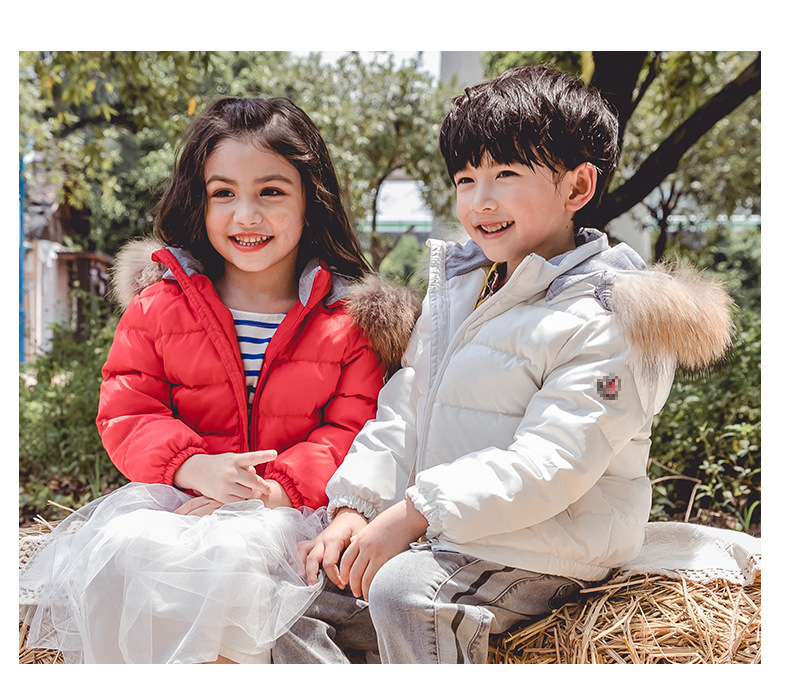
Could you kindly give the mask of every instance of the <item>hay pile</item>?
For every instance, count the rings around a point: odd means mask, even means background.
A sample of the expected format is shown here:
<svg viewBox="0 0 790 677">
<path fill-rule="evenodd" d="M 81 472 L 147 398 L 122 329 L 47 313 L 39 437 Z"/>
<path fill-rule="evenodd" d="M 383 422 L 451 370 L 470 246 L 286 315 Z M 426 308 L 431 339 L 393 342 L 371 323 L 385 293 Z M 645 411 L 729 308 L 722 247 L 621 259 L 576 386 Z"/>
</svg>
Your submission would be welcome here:
<svg viewBox="0 0 790 677">
<path fill-rule="evenodd" d="M 567 605 L 534 624 L 514 629 L 492 639 L 489 651 L 489 663 L 530 664 L 649 664 L 653 663 L 754 664 L 761 662 L 761 582 L 759 571 L 753 585 L 743 586 L 721 581 L 704 584 L 652 575 L 634 577 L 628 580 L 583 591 L 579 602 Z M 19 664 L 63 663 L 59 652 L 26 648 L 27 625 L 20 621 L 19 630 Z M 43 522 L 20 531 L 20 566 L 35 547 L 37 540 L 55 526 Z"/>
<path fill-rule="evenodd" d="M 23 567 L 34 553 L 47 533 L 54 529 L 57 523 L 51 524 L 41 518 L 37 517 L 34 525 L 19 529 L 19 570 Z M 19 624 L 19 664 L 48 664 L 64 662 L 60 652 L 40 649 L 29 649 L 26 645 L 28 626 L 20 619 Z"/>
<path fill-rule="evenodd" d="M 645 575 L 614 584 L 584 591 L 579 603 L 567 605 L 541 621 L 509 632 L 492 639 L 488 663 L 611 664 L 695 663 L 700 664 L 761 663 L 761 589 L 759 572 L 753 585 L 742 586 L 722 581 L 704 584 Z"/>
<path fill-rule="evenodd" d="M 28 627 L 20 620 L 19 627 L 19 664 L 52 664 L 56 663 L 60 664 L 64 663 L 63 659 L 60 652 L 40 649 L 30 649 L 25 646 Z"/>
</svg>

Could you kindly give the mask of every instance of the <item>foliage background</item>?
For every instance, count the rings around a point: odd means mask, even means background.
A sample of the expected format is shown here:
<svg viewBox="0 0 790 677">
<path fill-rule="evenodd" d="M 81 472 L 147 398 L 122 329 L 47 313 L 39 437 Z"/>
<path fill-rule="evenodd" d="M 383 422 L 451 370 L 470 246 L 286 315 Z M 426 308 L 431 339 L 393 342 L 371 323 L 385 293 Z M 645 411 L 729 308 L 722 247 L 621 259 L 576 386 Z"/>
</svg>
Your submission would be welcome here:
<svg viewBox="0 0 790 677">
<path fill-rule="evenodd" d="M 761 443 L 762 421 L 761 394 L 761 253 L 759 228 L 718 228 L 700 232 L 702 243 L 692 246 L 681 241 L 672 244 L 669 254 L 674 260 L 690 262 L 723 280 L 735 303 L 733 347 L 723 362 L 702 375 L 678 374 L 666 405 L 654 422 L 650 472 L 654 489 L 652 519 L 683 519 L 759 533 L 761 522 Z"/>
<path fill-rule="evenodd" d="M 377 194 L 384 180 L 404 169 L 424 185 L 424 197 L 440 224 L 452 224 L 453 192 L 437 150 L 438 127 L 453 89 L 432 81 L 419 67 L 419 59 L 397 65 L 389 54 L 369 62 L 352 52 L 330 65 L 315 55 L 297 59 L 286 52 L 20 52 L 20 155 L 36 149 L 37 161 L 57 187 L 63 212 L 75 217 L 65 239 L 73 247 L 113 252 L 127 239 L 152 230 L 152 207 L 170 168 L 180 132 L 200 107 L 220 94 L 289 95 L 312 116 L 328 142 L 353 220 L 373 224 L 368 255 L 383 275 L 419 287 L 424 247 L 410 234 L 397 241 L 376 235 Z M 685 259 L 723 278 L 736 302 L 737 341 L 726 362 L 700 377 L 679 376 L 665 409 L 656 420 L 650 475 L 654 485 L 653 519 L 687 519 L 759 532 L 761 518 L 760 285 L 760 227 L 740 228 L 715 224 L 718 214 L 760 214 L 760 98 L 758 92 L 710 128 L 660 180 L 642 203 L 658 257 Z M 102 451 L 94 423 L 101 371 L 117 317 L 96 311 L 81 328 L 58 328 L 52 351 L 25 365 L 20 377 L 20 523 L 37 514 L 62 516 L 47 500 L 73 508 L 124 482 Z M 622 162 L 611 190 L 623 187 L 686 119 L 755 61 L 755 53 L 729 52 L 647 52 L 638 83 L 645 85 L 624 130 Z M 588 52 L 488 52 L 484 56 L 488 76 L 514 64 L 552 62 L 592 80 L 605 55 Z"/>
</svg>

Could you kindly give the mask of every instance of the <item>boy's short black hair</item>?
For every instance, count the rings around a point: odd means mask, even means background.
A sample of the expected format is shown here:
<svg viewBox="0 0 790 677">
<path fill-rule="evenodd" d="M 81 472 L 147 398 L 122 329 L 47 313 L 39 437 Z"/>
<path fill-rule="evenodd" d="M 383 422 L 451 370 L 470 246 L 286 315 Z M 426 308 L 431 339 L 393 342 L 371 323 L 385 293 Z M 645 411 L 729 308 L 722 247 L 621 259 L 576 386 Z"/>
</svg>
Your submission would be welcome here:
<svg viewBox="0 0 790 677">
<path fill-rule="evenodd" d="M 468 165 L 479 167 L 488 157 L 498 164 L 523 164 L 530 167 L 543 166 L 560 175 L 585 162 L 593 164 L 599 170 L 595 196 L 574 218 L 576 229 L 586 225 L 586 215 L 597 206 L 616 166 L 619 156 L 617 117 L 598 91 L 585 85 L 579 78 L 546 66 L 533 66 L 511 69 L 493 79 L 465 89 L 464 94 L 454 98 L 440 129 L 440 147 L 450 178 Z"/>
</svg>

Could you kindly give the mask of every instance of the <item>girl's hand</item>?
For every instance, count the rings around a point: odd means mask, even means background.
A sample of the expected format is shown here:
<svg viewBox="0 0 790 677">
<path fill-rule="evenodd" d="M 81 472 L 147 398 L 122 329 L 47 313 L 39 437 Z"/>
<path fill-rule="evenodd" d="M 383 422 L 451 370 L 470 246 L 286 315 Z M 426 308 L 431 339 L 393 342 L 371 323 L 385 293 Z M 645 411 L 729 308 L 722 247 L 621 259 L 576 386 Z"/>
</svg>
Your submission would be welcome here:
<svg viewBox="0 0 790 677">
<path fill-rule="evenodd" d="M 367 525 L 367 521 L 365 517 L 355 510 L 346 507 L 339 510 L 327 528 L 314 540 L 306 542 L 297 547 L 303 556 L 305 568 L 307 585 L 312 585 L 317 582 L 318 572 L 321 565 L 329 578 L 337 587 L 343 589 L 347 583 L 340 578 L 337 564 L 343 551 L 349 544 L 354 535 Z"/>
<path fill-rule="evenodd" d="M 255 472 L 255 466 L 273 460 L 278 454 L 273 450 L 260 450 L 242 453 L 206 454 L 196 454 L 188 458 L 176 471 L 173 482 L 180 487 L 192 490 L 222 503 L 229 503 L 258 497 L 262 494 L 268 495 L 272 488 Z"/>
<path fill-rule="evenodd" d="M 424 535 L 428 527 L 428 523 L 424 516 L 415 508 L 409 499 L 405 499 L 381 513 L 366 526 L 353 536 L 341 559 L 339 570 L 340 579 L 348 582 L 352 592 L 357 597 L 362 596 L 367 602 L 370 585 L 375 575 L 382 565 L 396 555 L 409 549 L 410 544 Z"/>
<path fill-rule="evenodd" d="M 284 507 L 292 507 L 293 505 L 291 500 L 280 483 L 275 480 L 262 480 L 268 488 L 267 493 L 260 489 L 260 495 L 254 495 L 250 498 L 258 498 L 263 501 L 264 505 L 269 508 Z"/>
<path fill-rule="evenodd" d="M 215 510 L 223 505 L 218 501 L 204 496 L 200 496 L 188 500 L 174 511 L 175 514 L 190 516 L 202 516 L 212 514 Z"/>
</svg>

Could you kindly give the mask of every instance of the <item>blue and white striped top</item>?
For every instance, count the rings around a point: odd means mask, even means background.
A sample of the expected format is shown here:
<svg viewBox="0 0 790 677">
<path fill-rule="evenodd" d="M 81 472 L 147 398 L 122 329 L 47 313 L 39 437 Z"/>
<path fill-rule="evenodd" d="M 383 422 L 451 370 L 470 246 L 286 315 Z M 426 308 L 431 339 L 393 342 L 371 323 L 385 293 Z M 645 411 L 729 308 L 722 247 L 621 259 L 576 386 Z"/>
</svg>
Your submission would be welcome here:
<svg viewBox="0 0 790 677">
<path fill-rule="evenodd" d="M 264 314 L 230 309 L 233 318 L 240 349 L 245 375 L 248 394 L 248 404 L 252 403 L 266 349 L 272 337 L 284 318 L 286 314 Z"/>
</svg>

